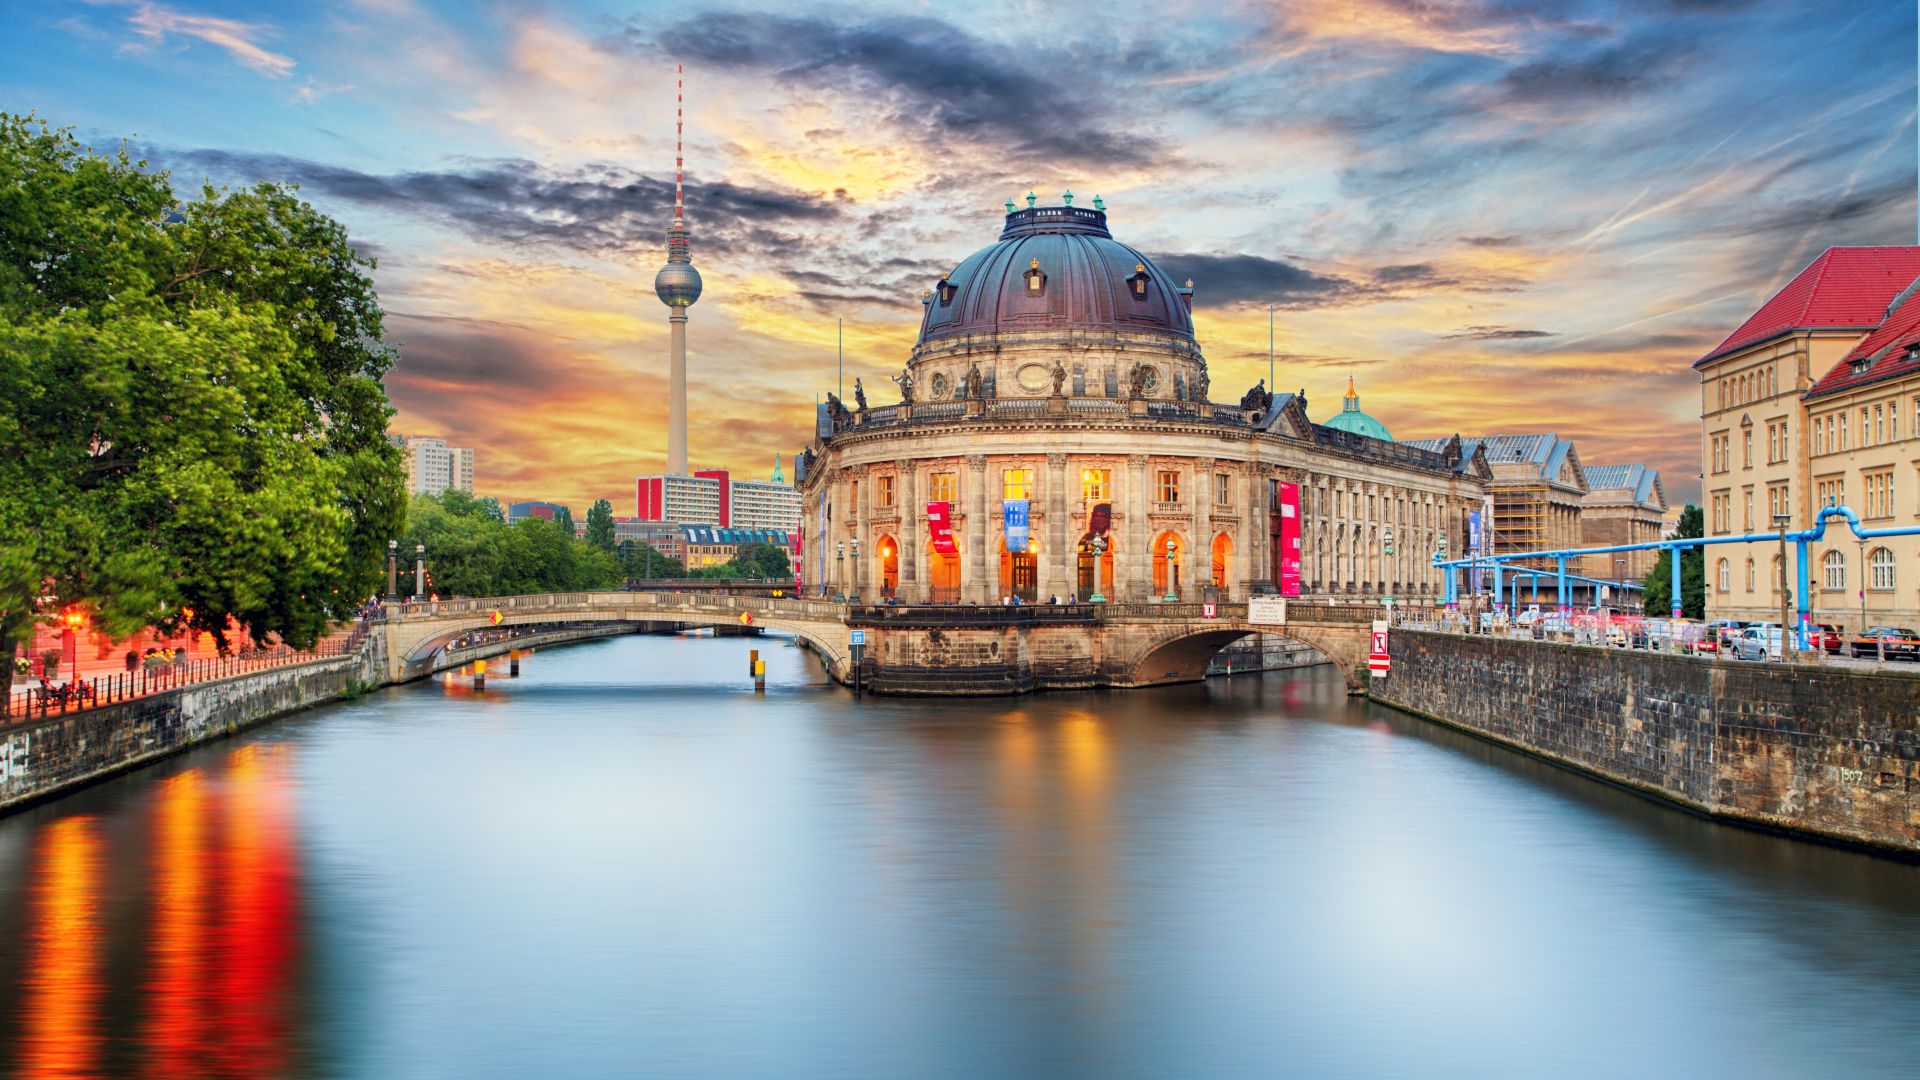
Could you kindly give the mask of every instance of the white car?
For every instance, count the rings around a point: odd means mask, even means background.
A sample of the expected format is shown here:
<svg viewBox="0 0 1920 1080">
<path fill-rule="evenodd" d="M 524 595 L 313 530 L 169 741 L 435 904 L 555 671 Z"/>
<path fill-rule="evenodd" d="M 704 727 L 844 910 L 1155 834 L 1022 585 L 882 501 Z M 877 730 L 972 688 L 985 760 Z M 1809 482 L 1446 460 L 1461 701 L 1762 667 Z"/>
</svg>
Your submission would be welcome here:
<svg viewBox="0 0 1920 1080">
<path fill-rule="evenodd" d="M 1781 627 L 1776 624 L 1756 624 L 1745 628 L 1732 638 L 1732 654 L 1736 659 L 1761 661 L 1781 659 L 1784 655 L 1784 637 Z"/>
</svg>

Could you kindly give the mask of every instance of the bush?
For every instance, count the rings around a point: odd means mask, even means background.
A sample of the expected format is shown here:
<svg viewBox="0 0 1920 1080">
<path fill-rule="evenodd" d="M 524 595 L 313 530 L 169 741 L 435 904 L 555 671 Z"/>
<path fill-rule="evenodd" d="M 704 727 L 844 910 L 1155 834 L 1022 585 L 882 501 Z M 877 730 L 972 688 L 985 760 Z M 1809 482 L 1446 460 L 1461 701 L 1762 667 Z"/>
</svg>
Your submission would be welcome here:
<svg viewBox="0 0 1920 1080">
<path fill-rule="evenodd" d="M 43 677 L 54 678 L 59 670 L 63 659 L 63 653 L 57 649 L 46 650 L 42 657 L 42 665 Z"/>
</svg>

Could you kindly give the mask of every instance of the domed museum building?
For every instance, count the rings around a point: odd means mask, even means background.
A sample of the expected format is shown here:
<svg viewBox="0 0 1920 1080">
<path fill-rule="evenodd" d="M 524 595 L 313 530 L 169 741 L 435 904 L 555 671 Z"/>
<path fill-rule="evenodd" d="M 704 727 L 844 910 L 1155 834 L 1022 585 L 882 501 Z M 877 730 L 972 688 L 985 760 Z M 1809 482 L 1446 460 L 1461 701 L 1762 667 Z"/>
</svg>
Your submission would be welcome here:
<svg viewBox="0 0 1920 1080">
<path fill-rule="evenodd" d="M 851 408 L 832 396 L 820 409 L 814 442 L 799 455 L 803 518 L 799 573 L 803 592 L 867 602 L 997 604 L 1005 598 L 1125 602 L 1243 598 L 1252 593 L 1429 601 L 1444 588 L 1429 559 L 1444 531 L 1453 552 L 1464 550 L 1469 511 L 1481 508 L 1489 467 L 1479 451 L 1463 456 L 1457 436 L 1433 451 L 1395 443 L 1383 425 L 1358 412 L 1357 397 L 1327 425 L 1309 420 L 1303 394 L 1272 394 L 1263 383 L 1218 403 L 1192 318 L 1192 283 L 1178 284 L 1144 253 L 1112 237 L 1104 207 L 1034 206 L 1011 205 L 998 240 L 967 257 L 923 294 L 921 329 L 897 383 L 901 403 L 869 406 L 862 385 Z"/>
</svg>

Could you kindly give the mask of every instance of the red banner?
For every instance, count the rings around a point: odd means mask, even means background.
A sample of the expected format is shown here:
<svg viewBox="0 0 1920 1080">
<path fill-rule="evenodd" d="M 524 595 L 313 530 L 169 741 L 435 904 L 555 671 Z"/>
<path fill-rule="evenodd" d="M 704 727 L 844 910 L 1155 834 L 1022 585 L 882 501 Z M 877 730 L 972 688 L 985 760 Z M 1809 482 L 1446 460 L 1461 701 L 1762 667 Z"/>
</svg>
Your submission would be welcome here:
<svg viewBox="0 0 1920 1080">
<path fill-rule="evenodd" d="M 942 554 L 953 554 L 958 551 L 952 534 L 951 519 L 951 503 L 944 500 L 926 504 L 926 512 L 932 551 Z"/>
<path fill-rule="evenodd" d="M 1301 525 L 1299 510 L 1299 489 L 1296 483 L 1280 482 L 1277 486 L 1279 504 L 1276 509 L 1280 519 L 1280 592 L 1282 596 L 1300 596 L 1302 587 L 1301 576 L 1302 554 Z"/>
</svg>

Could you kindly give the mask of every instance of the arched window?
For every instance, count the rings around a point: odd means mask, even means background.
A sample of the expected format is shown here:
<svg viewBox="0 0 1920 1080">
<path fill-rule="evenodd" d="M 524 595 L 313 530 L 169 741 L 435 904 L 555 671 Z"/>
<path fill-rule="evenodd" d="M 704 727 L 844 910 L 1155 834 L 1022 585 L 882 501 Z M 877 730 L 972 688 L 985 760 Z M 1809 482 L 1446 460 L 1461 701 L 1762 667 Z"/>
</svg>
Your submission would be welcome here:
<svg viewBox="0 0 1920 1080">
<path fill-rule="evenodd" d="M 1745 590 L 1750 593 L 1755 591 L 1756 581 L 1756 571 L 1755 562 L 1752 558 L 1748 558 L 1745 563 L 1746 577 Z"/>
<path fill-rule="evenodd" d="M 1717 566 L 1717 587 L 1719 592 L 1728 592 L 1731 588 L 1731 565 L 1728 559 L 1720 559 Z"/>
<path fill-rule="evenodd" d="M 1890 549 L 1883 547 L 1873 549 L 1869 556 L 1869 589 L 1890 591 L 1896 588 L 1896 567 L 1894 554 Z"/>
<path fill-rule="evenodd" d="M 1843 591 L 1846 587 L 1846 562 L 1844 554 L 1838 550 L 1829 550 L 1823 557 L 1822 563 L 1824 574 L 1824 588 L 1829 591 Z"/>
<path fill-rule="evenodd" d="M 1769 579 L 1771 591 L 1777 595 L 1780 591 L 1781 585 L 1782 559 L 1778 554 L 1772 558 Z"/>
</svg>

